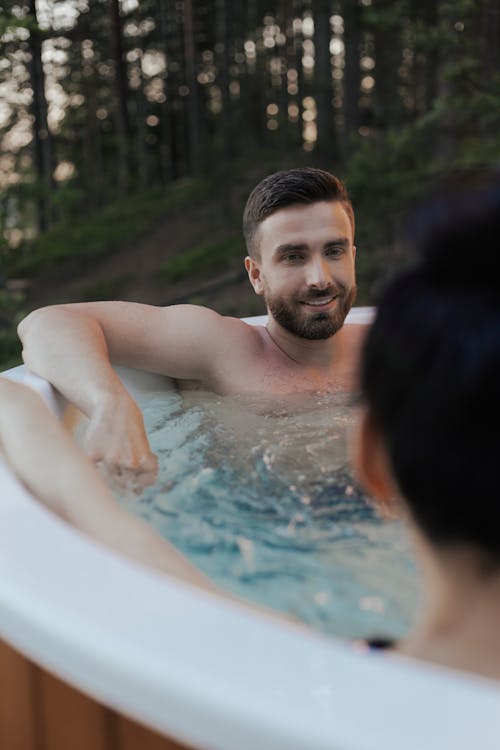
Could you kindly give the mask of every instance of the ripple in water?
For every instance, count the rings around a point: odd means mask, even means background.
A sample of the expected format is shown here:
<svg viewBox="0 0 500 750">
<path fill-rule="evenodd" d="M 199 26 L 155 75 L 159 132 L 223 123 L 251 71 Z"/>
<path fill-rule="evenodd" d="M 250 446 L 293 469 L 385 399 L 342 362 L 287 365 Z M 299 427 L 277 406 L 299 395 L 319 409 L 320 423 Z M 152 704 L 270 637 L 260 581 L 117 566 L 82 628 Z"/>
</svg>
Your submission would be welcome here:
<svg viewBox="0 0 500 750">
<path fill-rule="evenodd" d="M 399 638 L 407 631 L 419 599 L 419 586 L 405 531 L 399 522 L 381 519 L 355 483 L 347 463 L 347 441 L 354 414 L 344 398 L 328 395 L 294 397 L 266 403 L 260 397 L 221 397 L 197 392 L 144 395 L 140 400 L 153 450 L 159 455 L 160 473 L 156 487 L 149 488 L 139 500 L 128 501 L 126 506 L 146 519 L 221 587 L 241 597 L 288 613 L 324 632 L 352 639 L 378 634 Z"/>
</svg>

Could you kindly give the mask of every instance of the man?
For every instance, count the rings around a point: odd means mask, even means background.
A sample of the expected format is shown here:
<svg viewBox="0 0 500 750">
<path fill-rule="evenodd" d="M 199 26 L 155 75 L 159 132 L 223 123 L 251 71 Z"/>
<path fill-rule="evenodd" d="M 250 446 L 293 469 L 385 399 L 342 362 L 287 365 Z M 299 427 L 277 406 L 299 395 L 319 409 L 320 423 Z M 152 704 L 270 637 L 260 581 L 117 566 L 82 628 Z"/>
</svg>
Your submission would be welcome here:
<svg viewBox="0 0 500 750">
<path fill-rule="evenodd" d="M 278 394 L 309 390 L 331 391 L 349 386 L 354 372 L 361 330 L 359 326 L 342 326 L 355 297 L 354 215 L 344 185 L 330 173 L 308 168 L 283 171 L 267 177 L 252 191 L 244 211 L 243 225 L 248 253 L 244 263 L 254 290 L 266 300 L 269 316 L 267 326 L 254 327 L 238 319 L 220 315 L 207 308 L 183 304 L 164 308 L 124 302 L 103 302 L 55 306 L 34 311 L 19 326 L 25 364 L 34 372 L 44 377 L 91 419 L 86 437 L 86 448 L 93 459 L 128 472 L 155 474 L 156 458 L 150 451 L 141 412 L 111 367 L 111 362 L 165 374 L 179 380 L 188 380 L 221 394 L 248 392 Z"/>
</svg>

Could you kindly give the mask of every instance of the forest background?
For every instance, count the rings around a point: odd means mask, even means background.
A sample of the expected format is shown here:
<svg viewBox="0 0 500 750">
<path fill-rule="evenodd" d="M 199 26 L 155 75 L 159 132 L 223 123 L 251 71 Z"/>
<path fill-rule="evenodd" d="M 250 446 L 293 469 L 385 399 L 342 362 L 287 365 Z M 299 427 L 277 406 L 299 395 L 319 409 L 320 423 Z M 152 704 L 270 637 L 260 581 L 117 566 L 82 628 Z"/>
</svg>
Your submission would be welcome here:
<svg viewBox="0 0 500 750">
<path fill-rule="evenodd" d="M 244 276 L 241 213 L 250 190 L 263 176 L 278 169 L 304 165 L 322 166 L 346 180 L 357 217 L 359 304 L 373 304 L 386 279 L 407 261 L 401 222 L 408 209 L 439 175 L 457 169 L 498 164 L 500 153 L 500 0 L 140 0 L 0 0 L 0 363 L 4 367 L 19 362 L 20 348 L 14 329 L 19 319 L 33 308 L 47 303 L 116 298 L 159 304 L 184 301 L 207 304 L 225 314 L 246 315 L 264 312 Z"/>
</svg>

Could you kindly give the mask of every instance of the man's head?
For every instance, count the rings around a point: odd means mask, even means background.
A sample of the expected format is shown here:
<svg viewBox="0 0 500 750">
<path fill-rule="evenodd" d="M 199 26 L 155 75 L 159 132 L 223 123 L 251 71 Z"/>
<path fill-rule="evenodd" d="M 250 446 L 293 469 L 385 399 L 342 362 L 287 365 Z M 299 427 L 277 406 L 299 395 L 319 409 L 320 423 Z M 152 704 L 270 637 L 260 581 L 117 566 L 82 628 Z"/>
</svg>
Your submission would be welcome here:
<svg viewBox="0 0 500 750">
<path fill-rule="evenodd" d="M 354 269 L 354 219 L 352 207 L 343 183 L 327 172 L 309 167 L 279 172 L 264 179 L 252 192 L 245 207 L 243 225 L 248 253 L 245 263 L 250 280 L 257 294 L 264 296 L 269 312 L 281 326 L 296 336 L 308 339 L 326 339 L 334 335 L 342 325 L 355 297 L 356 291 Z"/>
<path fill-rule="evenodd" d="M 253 258 L 260 258 L 260 237 L 259 230 L 262 223 L 270 216 L 278 211 L 293 206 L 308 205 L 322 201 L 339 202 L 343 207 L 352 226 L 352 233 L 354 238 L 354 215 L 351 203 L 345 186 L 343 182 L 330 173 L 323 170 L 312 168 L 296 168 L 275 173 L 264 178 L 252 191 L 245 206 L 243 217 L 243 229 L 248 255 Z"/>
</svg>

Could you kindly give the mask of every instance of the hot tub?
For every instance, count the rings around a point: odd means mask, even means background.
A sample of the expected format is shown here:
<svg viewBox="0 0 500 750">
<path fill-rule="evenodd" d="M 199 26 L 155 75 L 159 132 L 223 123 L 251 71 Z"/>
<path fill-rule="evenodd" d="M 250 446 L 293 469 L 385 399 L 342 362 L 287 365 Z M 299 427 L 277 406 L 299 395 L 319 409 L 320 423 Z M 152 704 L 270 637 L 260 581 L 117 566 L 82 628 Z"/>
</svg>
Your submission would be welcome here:
<svg viewBox="0 0 500 750">
<path fill-rule="evenodd" d="M 73 529 L 36 502 L 3 465 L 0 469 L 0 637 L 5 642 L 0 653 L 3 687 L 0 703 L 0 746 L 10 750 L 37 748 L 36 729 L 24 727 L 27 701 L 43 729 L 47 750 L 65 747 L 114 750 L 179 747 L 175 743 L 213 750 L 410 750 L 498 748 L 500 733 L 500 684 L 412 661 L 400 656 L 361 652 L 341 641 L 261 615 L 236 604 L 179 583 L 122 558 Z M 63 415 L 66 404 L 46 382 L 21 367 L 3 373 L 37 389 L 57 414 Z M 167 380 L 147 373 L 117 368 L 125 384 L 134 393 L 166 387 Z M 85 711 L 76 720 L 75 703 L 64 696 L 64 688 L 85 703 Z M 350 323 L 363 322 L 371 312 L 358 307 L 350 313 Z M 68 737 L 79 728 L 84 732 L 95 732 L 86 744 L 81 733 L 70 746 Z M 50 728 L 58 719 L 66 728 Z M 40 688 L 52 684 L 50 696 Z M 30 700 L 22 699 L 21 682 Z M 23 736 L 25 744 L 7 738 Z M 134 721 L 151 729 L 142 731 Z"/>
</svg>

